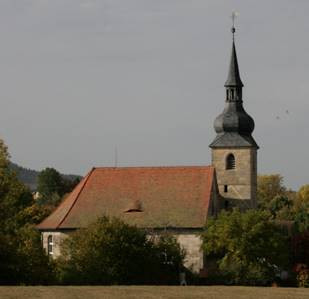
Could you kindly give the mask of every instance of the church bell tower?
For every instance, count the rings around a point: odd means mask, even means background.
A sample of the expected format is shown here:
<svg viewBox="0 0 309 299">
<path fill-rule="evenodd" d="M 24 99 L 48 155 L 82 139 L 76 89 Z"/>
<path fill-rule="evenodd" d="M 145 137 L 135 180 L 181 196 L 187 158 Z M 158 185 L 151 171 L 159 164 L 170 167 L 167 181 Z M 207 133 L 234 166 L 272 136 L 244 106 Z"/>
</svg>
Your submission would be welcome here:
<svg viewBox="0 0 309 299">
<path fill-rule="evenodd" d="M 237 206 L 241 209 L 253 208 L 256 207 L 257 179 L 257 154 L 258 146 L 251 135 L 254 129 L 254 120 L 246 112 L 243 107 L 242 92 L 243 84 L 240 77 L 234 39 L 235 29 L 233 24 L 232 31 L 233 39 L 231 56 L 228 77 L 225 83 L 226 95 L 224 111 L 215 119 L 214 127 L 217 134 L 214 140 L 210 145 L 212 153 L 212 165 L 215 166 L 220 196 L 222 197 L 222 208 L 227 208 Z"/>
</svg>

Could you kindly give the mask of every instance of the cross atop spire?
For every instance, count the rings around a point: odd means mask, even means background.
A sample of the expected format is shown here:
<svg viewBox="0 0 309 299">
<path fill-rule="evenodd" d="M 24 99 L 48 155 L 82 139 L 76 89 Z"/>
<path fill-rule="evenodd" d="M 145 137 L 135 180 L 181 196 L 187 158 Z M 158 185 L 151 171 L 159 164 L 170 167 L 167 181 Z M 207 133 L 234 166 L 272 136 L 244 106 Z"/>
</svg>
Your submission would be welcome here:
<svg viewBox="0 0 309 299">
<path fill-rule="evenodd" d="M 238 64 L 236 52 L 234 37 L 235 31 L 236 31 L 234 25 L 237 14 L 234 10 L 231 15 L 232 21 L 232 26 L 231 30 L 233 37 L 232 46 L 232 50 L 228 75 L 228 77 L 225 83 L 225 87 L 243 87 L 243 84 L 240 77 Z"/>
<path fill-rule="evenodd" d="M 231 31 L 233 35 L 233 42 L 234 40 L 234 35 L 236 30 L 235 27 L 235 19 L 238 15 L 239 14 L 235 11 L 233 11 L 231 16 L 232 20 L 232 26 Z"/>
</svg>

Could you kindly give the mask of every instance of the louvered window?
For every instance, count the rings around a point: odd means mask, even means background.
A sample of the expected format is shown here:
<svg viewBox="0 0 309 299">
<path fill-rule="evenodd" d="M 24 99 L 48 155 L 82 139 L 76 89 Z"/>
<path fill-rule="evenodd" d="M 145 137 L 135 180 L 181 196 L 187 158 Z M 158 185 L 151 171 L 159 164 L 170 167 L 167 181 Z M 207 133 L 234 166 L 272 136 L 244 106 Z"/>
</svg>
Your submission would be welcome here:
<svg viewBox="0 0 309 299">
<path fill-rule="evenodd" d="M 227 157 L 226 162 L 226 168 L 227 170 L 234 169 L 235 169 L 235 158 L 233 154 L 229 154 Z"/>
</svg>

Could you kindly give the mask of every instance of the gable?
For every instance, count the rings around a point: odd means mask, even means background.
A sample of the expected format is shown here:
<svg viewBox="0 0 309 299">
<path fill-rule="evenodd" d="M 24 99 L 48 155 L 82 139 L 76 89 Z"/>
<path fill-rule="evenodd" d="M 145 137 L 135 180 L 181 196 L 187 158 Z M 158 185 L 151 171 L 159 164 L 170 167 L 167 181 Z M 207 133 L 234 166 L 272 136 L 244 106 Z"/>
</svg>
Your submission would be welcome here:
<svg viewBox="0 0 309 299">
<path fill-rule="evenodd" d="M 84 227 L 88 225 L 99 217 L 104 215 L 117 217 L 130 224 L 145 228 L 162 228 L 166 227 L 183 228 L 200 228 L 204 226 L 210 204 L 214 182 L 214 168 L 210 166 L 193 166 L 191 167 L 125 167 L 115 168 L 109 167 L 92 169 L 86 177 L 81 181 L 67 198 L 61 203 L 57 209 L 37 227 L 42 230 L 55 229 L 74 229 Z"/>
</svg>

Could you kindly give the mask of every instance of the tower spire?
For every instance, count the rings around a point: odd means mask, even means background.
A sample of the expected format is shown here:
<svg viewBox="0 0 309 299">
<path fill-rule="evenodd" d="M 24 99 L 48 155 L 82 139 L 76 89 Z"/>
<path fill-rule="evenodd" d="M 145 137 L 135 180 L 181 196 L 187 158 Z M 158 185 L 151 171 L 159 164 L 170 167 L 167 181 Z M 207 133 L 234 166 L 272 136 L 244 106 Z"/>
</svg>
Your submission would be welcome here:
<svg viewBox="0 0 309 299">
<path fill-rule="evenodd" d="M 232 47 L 228 77 L 224 86 L 227 87 L 243 87 L 243 84 L 240 77 L 238 63 L 236 51 L 235 42 L 235 33 L 236 29 L 235 28 L 235 24 L 236 12 L 233 12 L 231 17 L 232 19 L 232 26 L 231 30 L 232 34 Z"/>
<path fill-rule="evenodd" d="M 244 110 L 242 98 L 242 92 L 243 84 L 240 77 L 234 37 L 235 31 L 234 23 L 236 15 L 234 11 L 232 17 L 233 24 L 231 29 L 233 37 L 228 77 L 225 83 L 226 93 L 226 104 L 223 112 L 215 119 L 214 125 L 217 136 L 210 146 L 211 148 L 235 146 L 240 147 L 253 147 L 258 148 L 258 146 L 251 135 L 254 129 L 254 120 Z"/>
</svg>

